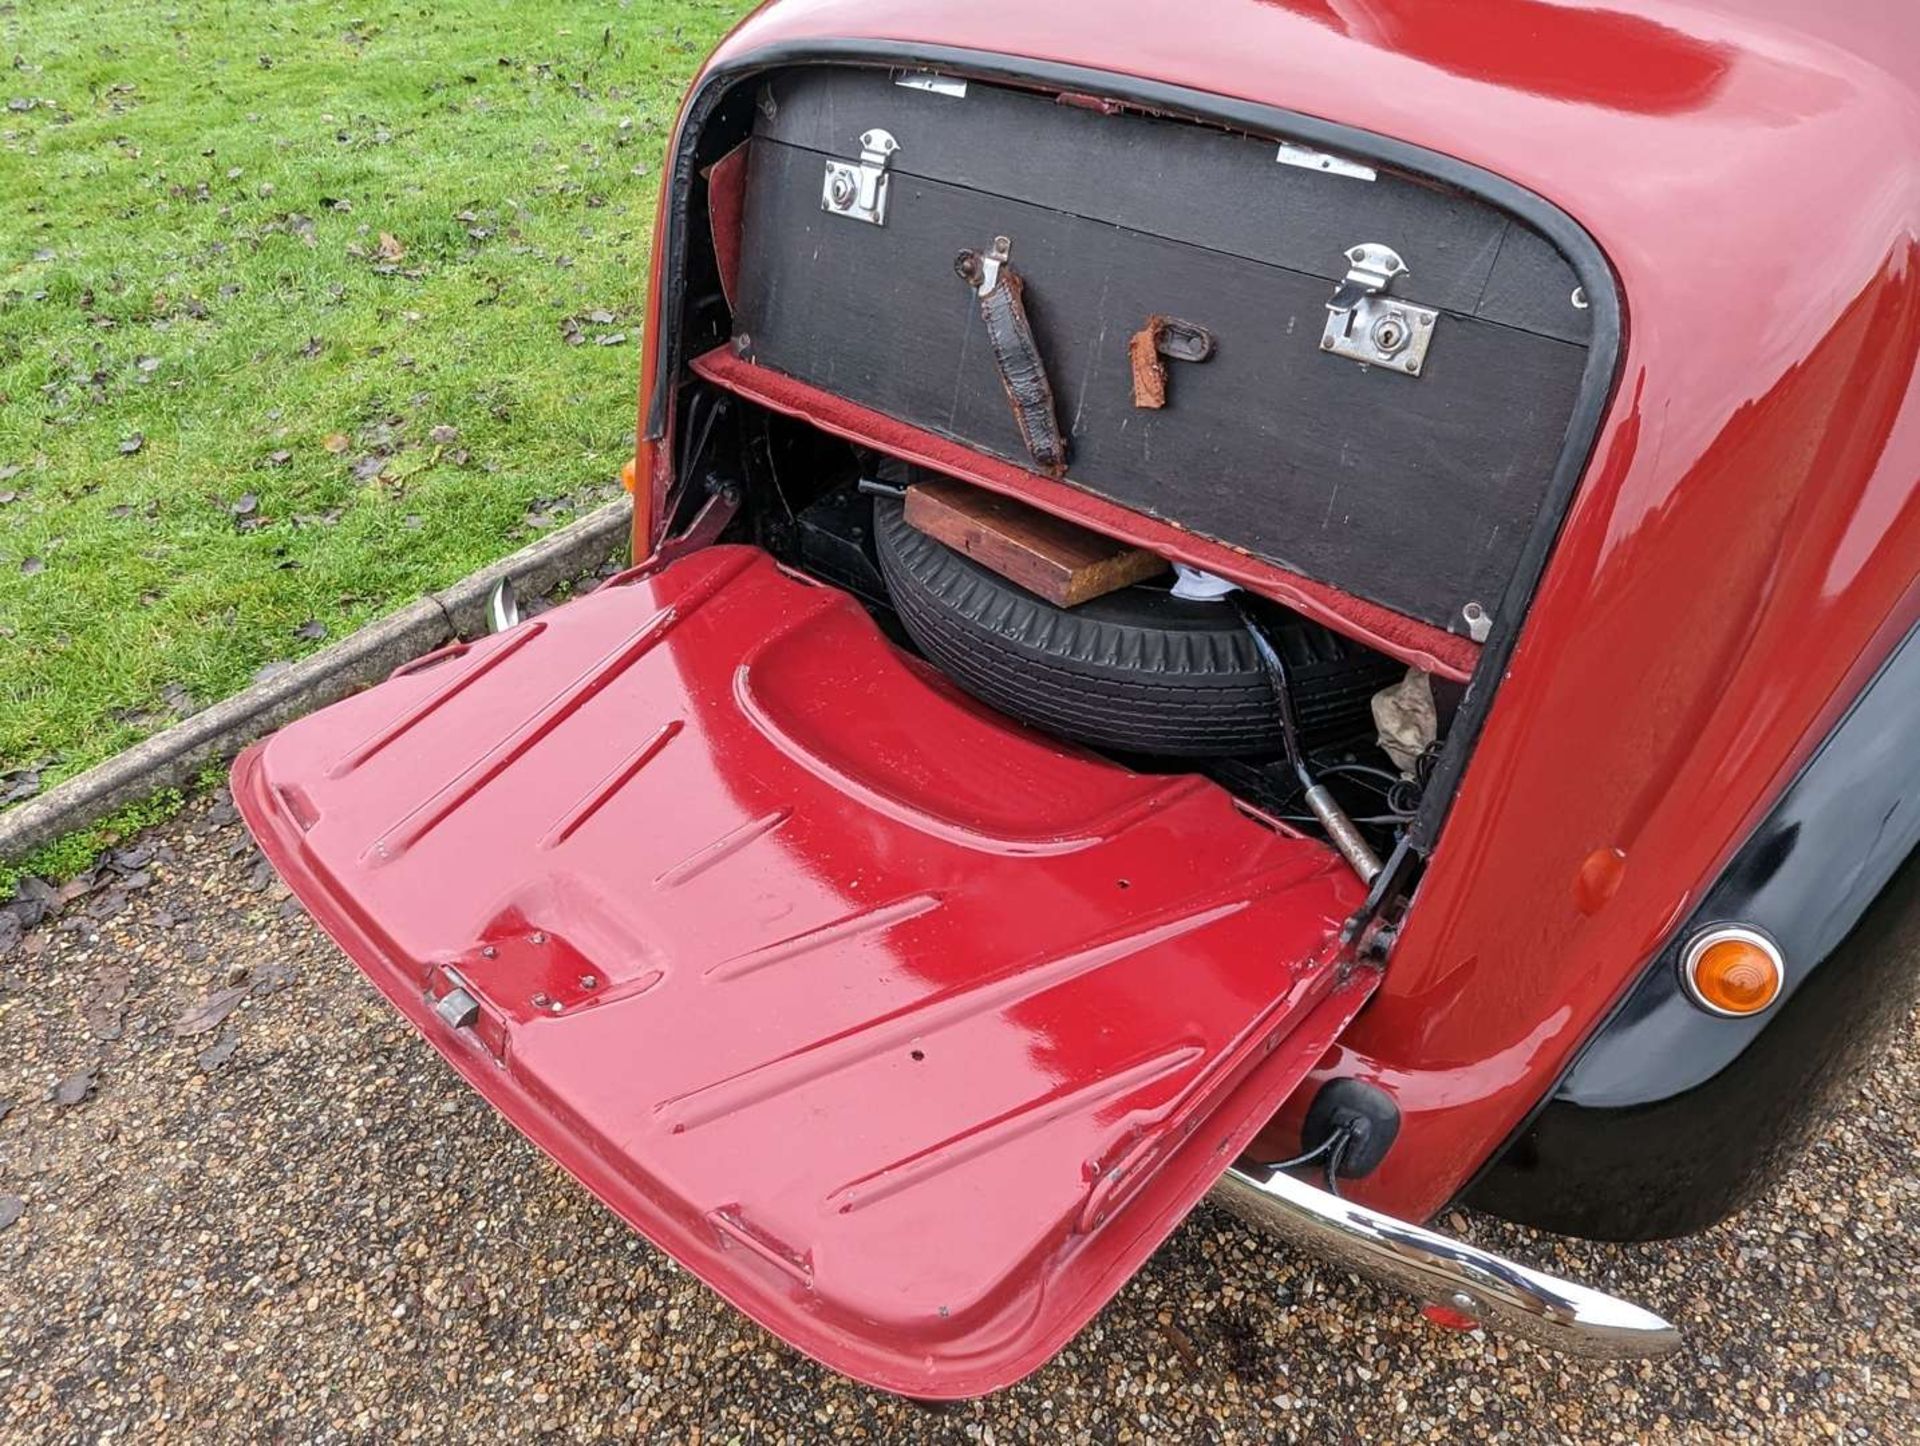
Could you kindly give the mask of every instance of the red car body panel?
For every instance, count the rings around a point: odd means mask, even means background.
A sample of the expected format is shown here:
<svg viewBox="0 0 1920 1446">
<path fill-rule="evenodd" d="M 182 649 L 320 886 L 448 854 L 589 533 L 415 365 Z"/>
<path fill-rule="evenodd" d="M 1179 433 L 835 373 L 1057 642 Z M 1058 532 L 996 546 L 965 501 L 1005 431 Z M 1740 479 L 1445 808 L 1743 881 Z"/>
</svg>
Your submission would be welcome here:
<svg viewBox="0 0 1920 1446">
<path fill-rule="evenodd" d="M 1156 4 L 781 0 L 742 24 L 709 63 L 734 77 L 827 55 L 839 41 L 881 42 L 905 65 L 962 52 L 1148 79 L 1395 137 L 1511 179 L 1583 224 L 1615 268 L 1627 323 L 1613 400 L 1518 641 L 1471 759 L 1382 973 L 1339 942 L 1364 893 L 1327 846 L 1255 819 L 1210 783 L 1139 775 L 1001 720 L 890 647 L 847 596 L 785 574 L 752 549 L 703 547 L 495 638 L 449 650 L 250 749 L 235 767 L 235 795 L 264 849 L 325 926 L 466 1079 L 610 1205 L 753 1317 L 845 1373 L 912 1396 L 975 1395 L 1038 1366 L 1128 1277 L 1242 1148 L 1291 1154 L 1302 1104 L 1327 1077 L 1362 1076 L 1391 1093 L 1403 1119 L 1394 1149 L 1351 1193 L 1382 1211 L 1423 1219 L 1456 1194 L 1527 1117 L 1920 609 L 1920 19 L 1801 16 L 1775 0 L 1721 6 L 1217 0 L 1196 12 Z M 671 450 L 643 424 L 636 459 L 638 556 L 659 538 Z M 794 390 L 776 404 L 849 436 L 870 422 Z M 653 346 L 642 374 L 642 419 L 667 386 Z M 1035 499 L 1101 521 L 1064 486 Z"/>
<path fill-rule="evenodd" d="M 1087 493 L 1076 487 L 990 457 L 735 355 L 725 345 L 691 360 L 692 372 L 774 411 L 803 418 L 820 430 L 1001 493 L 1254 589 L 1304 614 L 1327 622 L 1409 664 L 1464 683 L 1470 676 L 1479 645 L 1325 584 L 1283 572 L 1233 548 Z"/>
<path fill-rule="evenodd" d="M 1061 1347 L 1181 1220 L 1349 1022 L 1377 979 L 1339 940 L 1364 891 L 1331 848 L 1251 816 L 1205 779 L 1139 774 L 998 718 L 895 649 L 848 595 L 792 577 L 753 548 L 715 547 L 611 585 L 511 631 L 410 664 L 386 684 L 297 722 L 242 756 L 234 795 L 262 847 L 328 931 L 469 1082 L 620 1214 L 754 1318 L 842 1372 L 917 1397 L 971 1396 L 1018 1379 Z M 458 989 L 478 1005 L 468 1020 L 435 1011 Z"/>
<path fill-rule="evenodd" d="M 1378 1080 L 1404 1111 L 1400 1143 L 1351 1193 L 1381 1210 L 1423 1219 L 1453 1197 L 1526 1116 L 1920 610 L 1920 102 L 1920 13 L 1904 3 L 1823 8 L 1780 0 L 1589 7 L 1521 0 L 1435 5 L 1412 0 L 1216 0 L 1197 10 L 1138 0 L 1041 6 L 994 0 L 957 8 L 940 0 L 781 0 L 738 26 L 709 66 L 786 62 L 845 37 L 896 44 L 903 65 L 935 46 L 1073 65 L 1248 100 L 1410 141 L 1514 180 L 1580 221 L 1616 268 L 1627 321 L 1614 401 L 1505 678 L 1475 751 L 1378 994 L 1317 1072 Z M 641 436 L 643 553 L 667 477 L 657 438 Z M 1273 1148 L 1285 1152 L 1296 1107 L 1275 1126 Z M 643 404 L 659 381 L 652 349 L 641 380 Z"/>
</svg>

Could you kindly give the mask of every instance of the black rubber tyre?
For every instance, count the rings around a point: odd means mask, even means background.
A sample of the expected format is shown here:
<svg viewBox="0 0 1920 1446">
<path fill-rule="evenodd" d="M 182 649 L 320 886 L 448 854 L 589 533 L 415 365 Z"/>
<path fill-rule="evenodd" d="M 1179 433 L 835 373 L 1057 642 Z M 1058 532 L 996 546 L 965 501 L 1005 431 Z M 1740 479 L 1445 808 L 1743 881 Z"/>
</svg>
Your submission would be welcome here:
<svg viewBox="0 0 1920 1446">
<path fill-rule="evenodd" d="M 1154 586 L 1133 586 L 1067 609 L 1055 607 L 906 524 L 899 500 L 875 498 L 874 537 L 883 574 L 901 623 L 923 653 L 962 687 L 1004 712 L 1064 737 L 1120 752 L 1181 757 L 1263 754 L 1280 748 L 1275 699 L 1236 609 L 1226 602 L 1188 602 Z"/>
</svg>

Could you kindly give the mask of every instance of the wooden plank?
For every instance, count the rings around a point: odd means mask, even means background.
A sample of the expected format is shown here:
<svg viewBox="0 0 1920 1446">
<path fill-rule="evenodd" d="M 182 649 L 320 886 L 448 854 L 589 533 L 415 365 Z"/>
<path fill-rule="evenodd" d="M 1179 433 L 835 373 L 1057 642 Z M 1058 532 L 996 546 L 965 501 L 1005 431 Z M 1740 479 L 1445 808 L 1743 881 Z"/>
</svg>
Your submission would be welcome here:
<svg viewBox="0 0 1920 1446">
<path fill-rule="evenodd" d="M 954 481 L 941 480 L 911 485 L 904 505 L 907 523 L 1056 606 L 1068 608 L 1167 571 L 1168 563 L 1156 554 L 1100 534 L 999 495 Z"/>
<path fill-rule="evenodd" d="M 1325 279 L 939 182 L 895 175 L 885 227 L 855 224 L 820 209 L 821 154 L 758 138 L 753 141 L 736 337 L 749 359 L 906 422 L 1030 468 L 988 347 L 976 297 L 953 274 L 954 253 L 1006 234 L 1070 448 L 1067 481 L 1122 505 L 1249 551 L 1258 558 L 1464 636 L 1464 605 L 1498 601 L 1555 466 L 1585 365 L 1584 347 L 1468 316 L 1443 314 L 1422 376 L 1413 379 L 1326 355 L 1318 347 L 1331 288 Z M 1218 349 L 1204 364 L 1176 364 L 1164 409 L 1135 407 L 1128 341 L 1155 312 L 1179 316 L 1214 332 Z"/>
</svg>

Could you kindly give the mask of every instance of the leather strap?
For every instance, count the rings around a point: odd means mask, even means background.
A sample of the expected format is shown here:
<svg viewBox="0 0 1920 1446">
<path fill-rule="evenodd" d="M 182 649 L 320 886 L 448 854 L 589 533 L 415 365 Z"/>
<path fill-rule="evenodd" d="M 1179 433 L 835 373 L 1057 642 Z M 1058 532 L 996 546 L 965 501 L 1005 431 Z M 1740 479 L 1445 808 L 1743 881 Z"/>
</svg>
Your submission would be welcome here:
<svg viewBox="0 0 1920 1446">
<path fill-rule="evenodd" d="M 1057 423 L 1053 393 L 1023 302 L 1023 280 L 1005 258 L 1006 244 L 1002 237 L 986 259 L 971 251 L 961 253 L 955 268 L 977 293 L 994 360 L 1024 445 L 1036 464 L 1056 478 L 1067 470 L 1067 442 Z"/>
<path fill-rule="evenodd" d="M 1144 409 L 1158 409 L 1166 406 L 1168 378 L 1163 358 L 1202 363 L 1212 355 L 1215 340 L 1209 330 L 1196 324 L 1161 314 L 1154 314 L 1130 339 L 1129 354 L 1134 406 Z"/>
</svg>

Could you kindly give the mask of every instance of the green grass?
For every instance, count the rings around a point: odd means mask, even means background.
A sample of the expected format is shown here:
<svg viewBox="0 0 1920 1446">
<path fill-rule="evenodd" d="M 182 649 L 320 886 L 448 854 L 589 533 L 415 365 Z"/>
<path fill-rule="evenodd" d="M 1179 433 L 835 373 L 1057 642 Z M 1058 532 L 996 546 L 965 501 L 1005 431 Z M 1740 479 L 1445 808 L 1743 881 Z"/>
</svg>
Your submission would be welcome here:
<svg viewBox="0 0 1920 1446">
<path fill-rule="evenodd" d="M 0 903 L 12 897 L 22 877 L 33 875 L 61 881 L 88 869 L 98 855 L 151 825 L 171 817 L 183 806 L 184 798 L 178 789 L 162 789 L 140 802 L 128 806 L 89 827 L 64 836 L 14 862 L 0 860 Z"/>
<path fill-rule="evenodd" d="M 48 784 L 243 686 L 263 664 L 294 657 L 490 560 L 611 490 L 631 443 L 643 290 L 661 151 L 693 68 L 745 5 L 726 0 L 386 3 L 26 3 L 0 13 L 7 56 L 0 115 L 0 473 L 0 579 L 0 772 L 42 763 Z"/>
</svg>

